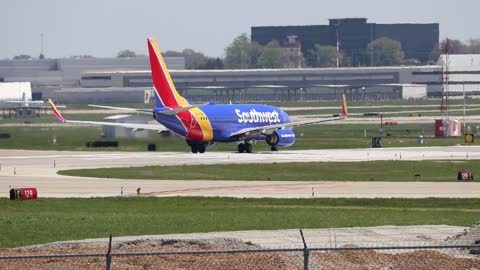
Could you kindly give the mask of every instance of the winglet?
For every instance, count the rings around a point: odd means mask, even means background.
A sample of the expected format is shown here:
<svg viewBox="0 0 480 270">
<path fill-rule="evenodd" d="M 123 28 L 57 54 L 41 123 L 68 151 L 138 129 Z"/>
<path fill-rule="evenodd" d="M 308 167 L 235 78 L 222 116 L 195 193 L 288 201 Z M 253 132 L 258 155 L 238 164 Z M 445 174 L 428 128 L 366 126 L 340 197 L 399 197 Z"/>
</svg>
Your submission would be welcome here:
<svg viewBox="0 0 480 270">
<path fill-rule="evenodd" d="M 53 112 L 57 119 L 62 122 L 65 122 L 65 120 L 58 110 L 55 105 L 51 99 L 48 99 L 48 103 L 49 102 Z"/>
<path fill-rule="evenodd" d="M 342 116 L 346 119 L 348 115 L 347 106 L 346 97 L 344 93 L 342 96 Z"/>
</svg>

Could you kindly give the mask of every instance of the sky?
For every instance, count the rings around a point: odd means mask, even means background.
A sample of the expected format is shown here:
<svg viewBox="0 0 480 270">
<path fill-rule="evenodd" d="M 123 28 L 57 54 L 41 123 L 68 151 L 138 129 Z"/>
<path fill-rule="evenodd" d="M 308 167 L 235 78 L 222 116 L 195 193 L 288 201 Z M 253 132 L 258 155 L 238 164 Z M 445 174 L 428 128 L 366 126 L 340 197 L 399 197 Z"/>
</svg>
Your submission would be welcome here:
<svg viewBox="0 0 480 270">
<path fill-rule="evenodd" d="M 146 37 L 155 37 L 162 51 L 190 48 L 213 57 L 223 57 L 225 49 L 235 37 L 243 33 L 250 35 L 250 26 L 304 25 L 326 25 L 331 18 L 367 18 L 370 23 L 440 23 L 440 39 L 447 37 L 462 40 L 480 37 L 479 0 L 459 0 L 455 1 L 435 0 L 336 0 L 332 1 L 316 0 L 244 0 L 240 1 L 214 0 L 189 1 L 183 0 L 80 0 L 0 0 L 0 59 L 11 58 L 16 55 L 25 54 L 38 57 L 41 50 L 41 32 L 44 37 L 44 52 L 47 58 L 57 58 L 88 54 L 97 57 L 115 57 L 120 50 L 129 49 L 141 54 L 147 54 Z"/>
</svg>

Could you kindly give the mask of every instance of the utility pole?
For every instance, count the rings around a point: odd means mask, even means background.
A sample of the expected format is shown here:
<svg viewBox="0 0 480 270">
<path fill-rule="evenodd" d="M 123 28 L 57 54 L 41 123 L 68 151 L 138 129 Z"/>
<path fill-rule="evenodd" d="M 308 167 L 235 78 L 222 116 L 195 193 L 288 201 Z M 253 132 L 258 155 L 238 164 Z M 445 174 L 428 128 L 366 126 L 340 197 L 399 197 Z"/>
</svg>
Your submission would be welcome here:
<svg viewBox="0 0 480 270">
<path fill-rule="evenodd" d="M 443 112 L 443 127 L 446 131 L 442 134 L 446 137 L 450 137 L 450 133 L 449 108 L 449 72 L 449 57 L 452 50 L 448 37 L 442 44 L 442 51 L 444 59 L 442 70 L 443 93 L 442 100 L 441 109 Z"/>
<path fill-rule="evenodd" d="M 370 51 L 370 66 L 373 66 L 373 46 L 371 46 Z M 373 32 L 372 27 L 373 29 L 373 24 L 370 24 L 370 44 L 372 43 L 373 39 Z"/>
<path fill-rule="evenodd" d="M 339 66 L 339 62 L 340 46 L 339 35 L 339 31 L 338 29 L 339 25 L 337 23 L 336 32 L 336 65 L 337 69 Z"/>
<path fill-rule="evenodd" d="M 466 134 L 466 104 L 465 87 L 465 82 L 463 82 L 463 134 Z"/>
<path fill-rule="evenodd" d="M 44 35 L 42 32 L 40 35 L 40 44 L 41 52 L 39 58 L 39 59 L 43 59 L 45 58 L 44 51 Z"/>
</svg>

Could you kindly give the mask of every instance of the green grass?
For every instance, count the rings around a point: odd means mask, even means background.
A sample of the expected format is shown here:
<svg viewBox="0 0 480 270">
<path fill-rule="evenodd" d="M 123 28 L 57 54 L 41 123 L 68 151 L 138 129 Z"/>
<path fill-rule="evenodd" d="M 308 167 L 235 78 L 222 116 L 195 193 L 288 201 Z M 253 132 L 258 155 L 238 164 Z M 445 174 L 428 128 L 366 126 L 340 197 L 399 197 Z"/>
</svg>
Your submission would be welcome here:
<svg viewBox="0 0 480 270">
<path fill-rule="evenodd" d="M 323 162 L 301 163 L 287 163 L 259 164 L 225 164 L 203 165 L 156 166 L 73 170 L 60 171 L 59 174 L 72 176 L 132 179 L 171 180 L 240 180 L 263 181 L 267 180 L 278 181 L 372 181 L 399 181 L 417 181 L 416 174 L 420 174 L 418 181 L 428 181 L 439 182 L 456 181 L 457 171 L 466 170 L 474 170 L 480 167 L 480 160 L 458 162 L 452 161 L 380 161 L 358 162 Z"/>
<path fill-rule="evenodd" d="M 148 143 L 155 143 L 158 151 L 190 151 L 183 139 L 178 137 L 162 137 L 154 132 L 149 132 L 149 137 L 144 139 L 119 139 L 120 147 L 116 148 L 106 148 L 92 149 L 85 146 L 86 141 L 103 140 L 113 140 L 101 138 L 102 128 L 81 126 L 31 127 L 27 126 L 23 127 L 12 127 L 0 126 L 0 133 L 8 133 L 12 134 L 12 139 L 0 139 L 0 149 L 68 150 L 135 151 L 146 151 Z M 287 149 L 293 150 L 314 149 L 364 148 L 371 147 L 371 137 L 378 136 L 379 120 L 377 116 L 378 122 L 374 124 L 346 124 L 339 122 L 335 124 L 323 124 L 296 128 L 297 139 L 295 144 Z M 396 126 L 385 126 L 385 136 L 382 141 L 383 147 L 446 146 L 464 144 L 463 138 L 434 138 L 434 125 L 433 120 L 430 124 L 400 124 Z M 411 105 L 417 106 L 421 110 L 423 105 L 439 105 L 441 100 L 433 99 L 427 100 L 403 101 L 374 101 L 348 102 L 352 106 L 365 106 L 361 108 L 352 108 L 350 112 L 390 111 L 394 113 L 389 116 L 398 115 L 394 112 L 406 108 L 396 107 L 372 109 L 368 106 L 388 106 Z M 84 105 L 72 106 L 63 111 L 65 117 L 74 120 L 100 120 L 111 114 L 69 114 L 68 111 L 72 109 L 83 109 L 90 110 L 95 109 Z M 42 115 L 41 117 L 28 119 L 0 119 L 0 124 L 22 123 L 26 122 L 34 124 L 51 123 L 58 123 L 52 115 Z M 274 103 L 279 106 L 339 106 L 338 100 L 330 102 L 296 102 Z M 208 149 L 208 151 L 236 151 L 236 143 L 218 143 L 215 147 Z M 338 110 L 326 110 L 316 109 L 307 111 L 293 111 L 289 114 L 328 113 L 338 113 Z M 265 142 L 259 141 L 254 144 L 254 151 L 268 151 L 269 147 Z M 151 106 L 150 104 L 116 104 L 122 107 L 140 107 Z M 417 138 L 420 134 L 426 137 L 425 145 L 417 145 Z M 451 104 L 463 104 L 463 100 L 452 100 Z M 468 100 L 468 105 L 476 104 L 477 100 Z M 55 135 L 58 143 L 53 144 L 52 139 Z M 479 123 L 468 123 L 475 128 Z M 478 113 L 478 111 L 471 111 L 466 114 Z M 388 115 L 383 119 L 388 122 Z M 427 114 L 438 114 L 434 112 Z"/>
<path fill-rule="evenodd" d="M 141 138 L 137 139 L 129 138 L 102 138 L 102 128 L 98 126 L 94 127 L 88 126 L 77 126 L 73 127 L 69 126 L 43 127 L 30 127 L 0 127 L 0 133 L 9 133 L 12 137 L 8 139 L 0 139 L 0 149 L 19 149 L 42 150 L 63 150 L 86 151 L 146 151 L 148 143 L 157 143 L 157 151 L 186 151 L 189 149 L 184 140 L 177 137 L 163 137 L 155 132 L 151 131 L 148 138 Z M 103 141 L 118 140 L 120 146 L 117 148 L 92 148 L 86 147 L 86 142 L 93 141 Z M 53 143 L 53 137 L 56 137 L 56 143 Z"/>
<path fill-rule="evenodd" d="M 469 226 L 479 220 L 480 210 L 480 199 L 245 199 L 223 198 L 104 198 L 82 199 L 40 199 L 36 201 L 10 201 L 6 199 L 0 199 L 1 210 L 0 221 L 0 248 L 12 247 L 66 240 L 106 237 L 111 233 L 116 236 L 179 233 L 248 230 L 261 230 L 307 228 L 319 228 L 394 225 L 428 225 L 441 224 L 463 226 Z"/>
<path fill-rule="evenodd" d="M 43 127 L 0 127 L 0 133 L 10 133 L 12 137 L 8 139 L 0 139 L 0 149 L 23 149 L 46 150 L 81 150 L 122 151 L 146 151 L 148 143 L 153 143 L 157 144 L 157 151 L 190 151 L 183 138 L 174 136 L 163 137 L 155 132 L 149 132 L 149 137 L 144 139 L 119 139 L 120 147 L 113 149 L 93 149 L 85 147 L 86 141 L 101 140 L 113 140 L 101 138 L 102 127 L 69 126 Z M 296 128 L 297 139 L 295 143 L 289 150 L 354 148 L 369 148 L 371 144 L 371 137 L 378 136 L 378 124 L 322 124 Z M 445 146 L 451 145 L 464 144 L 463 137 L 441 138 L 432 138 L 434 131 L 433 124 L 402 124 L 395 126 L 384 126 L 386 136 L 382 140 L 383 147 Z M 218 143 L 215 147 L 207 149 L 207 151 L 236 151 L 236 143 Z M 254 151 L 268 151 L 269 147 L 265 142 L 259 141 L 254 144 Z M 417 137 L 423 134 L 427 138 L 424 145 L 417 144 Z M 53 144 L 52 139 L 55 134 L 58 143 Z M 479 124 L 471 123 L 474 127 Z M 365 137 L 365 130 L 368 135 Z"/>
</svg>

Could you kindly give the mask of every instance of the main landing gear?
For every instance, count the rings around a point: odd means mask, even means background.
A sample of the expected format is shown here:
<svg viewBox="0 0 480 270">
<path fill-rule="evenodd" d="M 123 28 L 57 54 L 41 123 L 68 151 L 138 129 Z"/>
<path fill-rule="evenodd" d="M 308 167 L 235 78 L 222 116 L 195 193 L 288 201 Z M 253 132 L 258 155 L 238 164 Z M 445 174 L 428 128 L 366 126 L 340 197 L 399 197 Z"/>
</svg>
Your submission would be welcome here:
<svg viewBox="0 0 480 270">
<path fill-rule="evenodd" d="M 238 144 L 238 152 L 241 153 L 245 153 L 243 152 L 250 153 L 251 153 L 253 148 L 251 143 L 250 143 L 247 141 L 246 141 L 243 143 Z"/>
<path fill-rule="evenodd" d="M 190 140 L 186 140 L 187 144 L 190 146 L 192 154 L 193 153 L 205 153 L 206 149 L 206 144 Z"/>
<path fill-rule="evenodd" d="M 245 141 L 243 142 L 238 144 L 238 152 L 240 153 L 244 153 L 244 152 L 248 153 L 252 153 L 252 144 L 247 141 Z M 271 151 L 278 151 L 278 147 L 275 145 L 271 145 Z"/>
<path fill-rule="evenodd" d="M 191 152 L 194 153 L 204 153 L 206 150 L 206 146 L 203 144 L 193 144 L 191 147 Z"/>
</svg>

